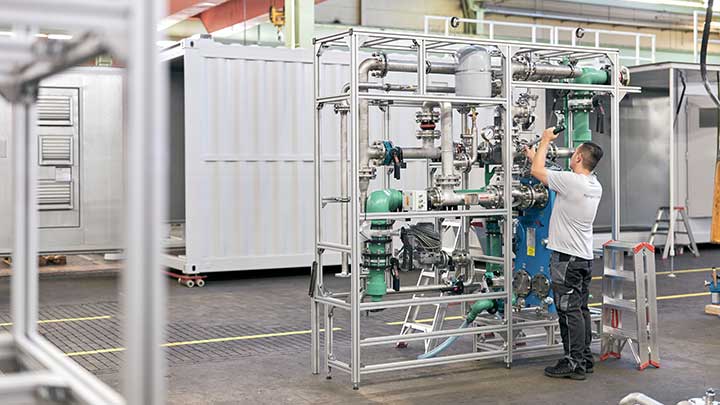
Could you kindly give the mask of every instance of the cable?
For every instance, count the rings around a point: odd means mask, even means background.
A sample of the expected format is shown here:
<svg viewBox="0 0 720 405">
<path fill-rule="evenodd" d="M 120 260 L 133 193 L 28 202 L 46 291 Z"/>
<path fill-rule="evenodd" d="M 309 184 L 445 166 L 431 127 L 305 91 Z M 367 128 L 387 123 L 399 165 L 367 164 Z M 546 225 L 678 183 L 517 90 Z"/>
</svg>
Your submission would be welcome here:
<svg viewBox="0 0 720 405">
<path fill-rule="evenodd" d="M 686 88 L 687 88 L 685 76 L 684 72 L 681 70 L 679 70 L 679 76 L 683 87 L 681 93 L 678 103 L 675 115 L 675 117 L 674 126 L 677 122 L 677 119 L 679 115 L 686 92 Z"/>
<path fill-rule="evenodd" d="M 707 0 L 707 6 L 701 44 L 700 59 L 700 64 L 701 76 L 705 88 L 708 94 L 717 107 L 720 108 L 720 101 L 712 91 L 707 76 L 707 52 L 711 23 L 713 12 L 713 0 Z"/>
</svg>

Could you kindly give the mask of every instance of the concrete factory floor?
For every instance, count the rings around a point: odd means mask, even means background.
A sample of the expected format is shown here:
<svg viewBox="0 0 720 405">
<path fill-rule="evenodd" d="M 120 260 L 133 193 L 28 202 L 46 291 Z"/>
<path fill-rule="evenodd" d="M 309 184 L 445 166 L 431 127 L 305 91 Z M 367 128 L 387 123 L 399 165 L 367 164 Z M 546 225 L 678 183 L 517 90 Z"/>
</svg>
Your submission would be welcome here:
<svg viewBox="0 0 720 405">
<path fill-rule="evenodd" d="M 168 278 L 168 308 L 167 383 L 169 404 L 263 404 L 358 403 L 468 404 L 489 403 L 615 404 L 627 393 L 640 391 L 668 404 L 691 397 L 701 396 L 706 387 L 720 387 L 720 318 L 704 314 L 703 309 L 709 298 L 702 281 L 708 277 L 708 267 L 720 264 L 720 249 L 703 245 L 700 259 L 685 255 L 675 260 L 676 269 L 691 269 L 678 272 L 677 279 L 658 274 L 661 368 L 637 371 L 628 353 L 620 360 L 610 360 L 596 364 L 596 371 L 586 381 L 554 380 L 543 376 L 543 368 L 558 357 L 554 356 L 517 360 L 509 371 L 500 361 L 482 361 L 366 376 L 359 391 L 352 391 L 348 375 L 336 370 L 332 380 L 309 374 L 309 321 L 307 289 L 307 271 L 264 273 L 229 274 L 209 277 L 206 287 L 189 289 Z M 119 385 L 118 365 L 122 349 L 117 329 L 121 319 L 118 306 L 116 273 L 44 276 L 41 281 L 41 332 L 82 365 L 113 386 Z M 389 310 L 362 318 L 368 335 L 399 332 L 404 310 Z M 364 351 L 366 361 L 410 359 L 421 352 L 420 342 L 412 342 L 411 346 L 401 350 L 390 347 Z M 0 320 L 2 328 L 9 329 L 9 278 L 0 280 Z M 346 356 L 348 349 L 347 315 L 340 313 L 336 318 L 339 357 Z M 349 281 L 325 275 L 328 286 L 334 289 Z M 452 351 L 469 350 L 470 338 L 458 340 Z M 600 280 L 593 281 L 594 302 L 600 299 Z M 415 284 L 417 273 L 404 274 L 403 284 Z M 657 259 L 657 272 L 665 271 L 670 262 Z M 450 315 L 459 315 L 459 307 L 451 307 Z M 594 271 L 599 275 L 601 268 L 598 261 Z"/>
</svg>

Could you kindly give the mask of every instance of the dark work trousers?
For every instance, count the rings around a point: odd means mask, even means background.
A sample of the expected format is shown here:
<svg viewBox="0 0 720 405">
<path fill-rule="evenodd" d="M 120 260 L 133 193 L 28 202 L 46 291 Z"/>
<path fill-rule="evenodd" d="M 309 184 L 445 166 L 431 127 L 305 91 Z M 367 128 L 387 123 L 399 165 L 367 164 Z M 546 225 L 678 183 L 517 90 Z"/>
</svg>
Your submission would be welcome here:
<svg viewBox="0 0 720 405">
<path fill-rule="evenodd" d="M 551 267 L 552 287 L 556 307 L 559 319 L 559 323 L 565 356 L 573 369 L 578 368 L 584 370 L 593 366 L 593 359 L 590 348 L 592 338 L 591 321 L 588 305 L 589 295 L 589 286 L 591 281 L 592 261 L 553 251 L 551 258 Z"/>
</svg>

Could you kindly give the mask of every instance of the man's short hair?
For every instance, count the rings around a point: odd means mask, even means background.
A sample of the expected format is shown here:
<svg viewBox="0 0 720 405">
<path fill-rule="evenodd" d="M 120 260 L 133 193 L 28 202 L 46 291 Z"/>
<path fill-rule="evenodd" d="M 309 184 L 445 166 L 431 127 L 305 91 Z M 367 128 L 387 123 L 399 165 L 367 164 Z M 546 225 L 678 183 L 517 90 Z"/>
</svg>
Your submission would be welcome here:
<svg viewBox="0 0 720 405">
<path fill-rule="evenodd" d="M 591 142 L 585 142 L 579 146 L 578 149 L 581 154 L 583 158 L 583 166 L 588 170 L 593 171 L 596 167 L 598 163 L 603 157 L 604 153 L 601 147 L 595 143 Z"/>
</svg>

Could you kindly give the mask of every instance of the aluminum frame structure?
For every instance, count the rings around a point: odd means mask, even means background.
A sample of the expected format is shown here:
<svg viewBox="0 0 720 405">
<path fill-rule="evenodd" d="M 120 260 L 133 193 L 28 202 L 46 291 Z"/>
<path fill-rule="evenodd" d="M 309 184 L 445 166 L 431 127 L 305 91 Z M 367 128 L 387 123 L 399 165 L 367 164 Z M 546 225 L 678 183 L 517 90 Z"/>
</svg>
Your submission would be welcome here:
<svg viewBox="0 0 720 405">
<path fill-rule="evenodd" d="M 451 22 L 470 24 L 475 24 L 479 33 L 483 33 L 486 25 L 488 39 L 495 40 L 495 27 L 508 27 L 530 30 L 530 43 L 544 43 L 538 40 L 538 36 L 547 35 L 549 44 L 560 44 L 564 42 L 574 47 L 580 39 L 576 34 L 579 28 L 573 27 L 491 20 L 482 18 L 462 18 L 446 16 L 425 15 L 424 20 L 424 33 L 429 35 L 431 21 L 440 21 L 443 25 L 444 36 L 450 36 Z M 592 35 L 595 48 L 601 48 L 601 36 L 630 37 L 634 39 L 634 51 L 633 56 L 619 56 L 620 60 L 633 61 L 635 66 L 645 63 L 655 63 L 656 53 L 656 35 L 639 32 L 625 31 L 615 31 L 587 28 L 582 28 L 583 35 Z M 650 57 L 641 56 L 641 39 L 649 40 Z M 561 39 L 562 32 L 567 34 L 567 42 Z M 695 28 L 695 37 L 697 37 L 697 22 Z"/>
<path fill-rule="evenodd" d="M 360 151 L 358 146 L 360 127 L 358 112 L 361 99 L 373 102 L 392 102 L 394 106 L 421 106 L 423 102 L 447 102 L 457 106 L 504 106 L 503 123 L 505 134 L 512 134 L 512 104 L 514 89 L 542 89 L 587 90 L 611 95 L 611 141 L 613 213 L 612 234 L 614 239 L 619 238 L 619 129 L 619 102 L 625 94 L 640 89 L 622 86 L 617 73 L 612 74 L 611 85 L 586 85 L 573 83 L 534 82 L 503 79 L 502 95 L 495 97 L 461 97 L 428 93 L 428 71 L 417 68 L 417 84 L 415 94 L 375 93 L 363 91 L 359 82 L 360 52 L 397 52 L 417 55 L 417 66 L 427 66 L 429 55 L 453 55 L 458 46 L 473 45 L 497 47 L 504 56 L 502 78 L 513 78 L 511 56 L 526 52 L 535 52 L 547 55 L 581 58 L 607 57 L 615 72 L 619 72 L 619 50 L 611 49 L 538 44 L 509 41 L 494 41 L 469 38 L 383 32 L 360 29 L 351 29 L 336 34 L 314 39 L 314 100 L 316 109 L 314 118 L 315 234 L 315 261 L 310 289 L 311 303 L 311 372 L 318 375 L 323 365 L 329 378 L 334 368 L 350 374 L 353 388 L 358 390 L 362 375 L 481 359 L 502 358 L 509 369 L 516 351 L 513 342 L 516 328 L 514 311 L 506 310 L 500 324 L 400 335 L 363 337 L 360 314 L 364 311 L 421 305 L 471 302 L 482 298 L 501 300 L 509 307 L 512 300 L 513 236 L 513 214 L 511 193 L 503 193 L 503 208 L 491 209 L 460 207 L 454 211 L 426 211 L 383 213 L 364 213 L 360 203 Z M 501 264 L 505 270 L 503 290 L 492 292 L 395 299 L 399 295 L 406 295 L 421 291 L 438 291 L 441 286 L 402 287 L 398 293 L 389 288 L 385 302 L 363 302 L 361 259 L 362 245 L 360 236 L 361 226 L 364 221 L 388 219 L 394 220 L 460 218 L 467 224 L 474 217 L 500 217 L 503 221 L 503 257 L 480 257 L 494 263 Z M 349 198 L 334 198 L 339 203 L 348 204 L 349 244 L 325 240 L 322 221 L 323 203 L 329 197 L 321 194 L 322 176 L 324 172 L 321 145 L 322 111 L 339 104 L 348 105 L 349 173 L 340 173 L 349 177 Z M 395 342 L 478 334 L 487 332 L 498 332 L 506 335 L 506 344 L 495 350 L 454 354 L 433 358 L 366 364 L 361 354 L 363 348 Z M 350 61 L 349 92 L 323 95 L 319 65 L 323 52 L 330 49 L 347 50 Z M 323 255 L 326 251 L 346 253 L 350 260 L 350 291 L 333 293 L 326 291 L 323 280 Z M 337 359 L 333 345 L 333 317 L 336 309 L 350 312 L 351 353 L 348 360 Z M 503 136 L 503 173 L 512 173 L 512 136 Z M 511 190 L 512 175 L 504 177 L 504 190 Z M 320 332 L 324 333 L 324 351 L 321 345 Z"/>
<path fill-rule="evenodd" d="M 163 1 L 131 0 L 122 1 L 74 0 L 60 2 L 52 0 L 8 0 L 4 1 L 0 24 L 14 26 L 15 36 L 0 39 L 0 94 L 12 103 L 13 113 L 15 214 L 11 308 L 13 327 L 11 333 L 0 335 L 0 397 L 3 403 L 159 404 L 164 402 L 163 356 L 159 347 L 164 331 L 164 285 L 159 263 L 163 213 L 165 208 L 166 138 L 165 81 L 158 62 L 156 23 L 162 15 Z M 106 52 L 128 63 L 127 93 L 128 101 L 125 223 L 127 264 L 123 279 L 125 353 L 122 385 L 123 397 L 65 355 L 38 333 L 37 204 L 36 188 L 37 148 L 35 103 L 39 81 Z M 73 40 L 62 42 L 37 40 L 34 33 L 42 29 L 61 30 L 73 35 Z"/>
</svg>

